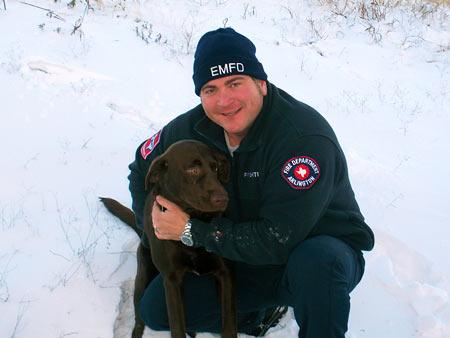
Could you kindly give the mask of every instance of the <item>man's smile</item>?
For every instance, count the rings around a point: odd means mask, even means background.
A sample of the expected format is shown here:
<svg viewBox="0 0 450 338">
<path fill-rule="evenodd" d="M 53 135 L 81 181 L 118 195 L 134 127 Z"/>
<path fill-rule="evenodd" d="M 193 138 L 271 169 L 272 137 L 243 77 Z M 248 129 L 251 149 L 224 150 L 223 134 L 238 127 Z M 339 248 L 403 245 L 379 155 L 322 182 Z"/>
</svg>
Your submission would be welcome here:
<svg viewBox="0 0 450 338">
<path fill-rule="evenodd" d="M 222 113 L 223 116 L 232 116 L 238 113 L 241 109 L 242 108 L 239 108 L 229 113 Z"/>
</svg>

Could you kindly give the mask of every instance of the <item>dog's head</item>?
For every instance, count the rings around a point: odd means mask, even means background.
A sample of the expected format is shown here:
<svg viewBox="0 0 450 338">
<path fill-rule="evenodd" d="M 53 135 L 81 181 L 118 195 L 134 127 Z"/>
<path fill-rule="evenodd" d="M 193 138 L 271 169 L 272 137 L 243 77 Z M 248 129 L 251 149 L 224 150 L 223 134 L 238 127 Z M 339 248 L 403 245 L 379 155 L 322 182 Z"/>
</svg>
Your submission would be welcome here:
<svg viewBox="0 0 450 338">
<path fill-rule="evenodd" d="M 221 183 L 227 183 L 230 175 L 230 163 L 224 155 L 210 148 L 201 142 L 193 140 L 183 140 L 173 144 L 167 149 L 165 153 L 154 159 L 148 171 L 146 179 L 146 189 L 149 187 L 150 183 L 154 184 L 154 193 L 162 195 L 178 205 L 185 210 L 189 210 L 194 209 L 201 212 L 224 212 L 228 203 L 228 195 Z"/>
</svg>

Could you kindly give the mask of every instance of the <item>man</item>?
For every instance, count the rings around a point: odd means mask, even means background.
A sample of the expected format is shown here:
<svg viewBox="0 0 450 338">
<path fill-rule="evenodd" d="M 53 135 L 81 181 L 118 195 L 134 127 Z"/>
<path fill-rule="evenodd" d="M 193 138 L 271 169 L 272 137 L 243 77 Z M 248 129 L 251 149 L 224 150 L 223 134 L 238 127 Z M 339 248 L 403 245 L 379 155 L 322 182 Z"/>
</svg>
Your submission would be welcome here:
<svg viewBox="0 0 450 338">
<path fill-rule="evenodd" d="M 153 223 L 159 239 L 181 240 L 185 244 L 200 247 L 236 262 L 238 321 L 238 331 L 257 336 L 263 336 L 291 306 L 300 329 L 298 337 L 319 338 L 343 338 L 347 328 L 350 304 L 349 294 L 361 279 L 364 269 L 364 261 L 361 250 L 372 250 L 375 237 L 361 214 L 349 181 L 345 157 L 331 128 L 320 114 L 267 81 L 267 75 L 257 59 L 255 46 L 249 39 L 230 28 L 220 29 L 206 33 L 199 41 L 195 55 L 193 80 L 196 94 L 200 96 L 201 104 L 175 119 L 138 148 L 135 161 L 130 165 L 130 189 L 138 224 L 142 225 L 142 210 L 147 193 L 144 189 L 145 175 L 152 160 L 166 150 L 169 145 L 181 139 L 197 139 L 228 155 L 232 165 L 230 182 L 226 186 L 230 199 L 225 218 L 213 219 L 209 224 L 191 218 L 174 204 L 159 195 L 152 211 Z M 220 332 L 220 308 L 216 298 L 213 278 L 188 274 L 185 279 L 185 299 L 187 330 L 193 332 Z M 145 323 L 154 330 L 169 330 L 161 278 L 157 277 L 149 286 L 140 302 L 140 313 Z"/>
</svg>

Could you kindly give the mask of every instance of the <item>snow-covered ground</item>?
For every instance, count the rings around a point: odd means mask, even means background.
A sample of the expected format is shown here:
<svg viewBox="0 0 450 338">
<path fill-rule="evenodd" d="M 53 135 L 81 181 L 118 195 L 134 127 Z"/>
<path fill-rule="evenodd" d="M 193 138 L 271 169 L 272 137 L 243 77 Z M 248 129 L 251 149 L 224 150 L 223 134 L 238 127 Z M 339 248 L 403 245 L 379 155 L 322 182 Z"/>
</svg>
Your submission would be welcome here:
<svg viewBox="0 0 450 338">
<path fill-rule="evenodd" d="M 133 317 L 130 300 L 136 267 L 135 252 L 138 240 L 133 232 L 110 216 L 98 202 L 98 196 L 108 196 L 130 205 L 127 174 L 137 146 L 171 119 L 200 102 L 193 92 L 192 75 L 193 50 L 201 34 L 227 24 L 251 38 L 257 46 L 257 54 L 272 82 L 320 111 L 332 124 L 347 155 L 353 186 L 362 210 L 376 235 L 376 248 L 365 255 L 367 262 L 365 278 L 353 293 L 348 338 L 450 337 L 450 89 L 450 9 L 420 2 L 413 6 L 380 7 L 377 2 L 359 1 L 360 14 L 352 9 L 352 0 L 319 6 L 316 1 L 152 0 L 118 0 L 90 1 L 92 9 L 85 11 L 87 2 L 78 0 L 72 9 L 65 1 L 29 0 L 37 8 L 15 0 L 0 1 L 0 162 L 0 338 L 46 337 L 129 338 Z M 290 311 L 279 327 L 269 332 L 271 338 L 296 337 L 298 329 Z M 145 332 L 146 337 L 169 337 L 168 333 Z M 212 334 L 200 334 L 198 338 L 212 338 Z"/>
</svg>

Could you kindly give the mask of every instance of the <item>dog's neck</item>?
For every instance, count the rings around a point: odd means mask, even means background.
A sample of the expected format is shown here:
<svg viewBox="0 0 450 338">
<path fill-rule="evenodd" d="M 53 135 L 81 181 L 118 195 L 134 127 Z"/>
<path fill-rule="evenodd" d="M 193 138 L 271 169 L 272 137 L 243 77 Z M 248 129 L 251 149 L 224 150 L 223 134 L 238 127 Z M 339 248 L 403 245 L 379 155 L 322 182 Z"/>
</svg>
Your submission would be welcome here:
<svg viewBox="0 0 450 338">
<path fill-rule="evenodd" d="M 202 212 L 195 209 L 189 208 L 191 209 L 182 209 L 188 214 L 189 214 L 191 218 L 195 218 L 205 222 L 210 222 L 213 218 L 217 218 L 222 216 L 223 212 L 218 211 L 216 212 Z"/>
</svg>

